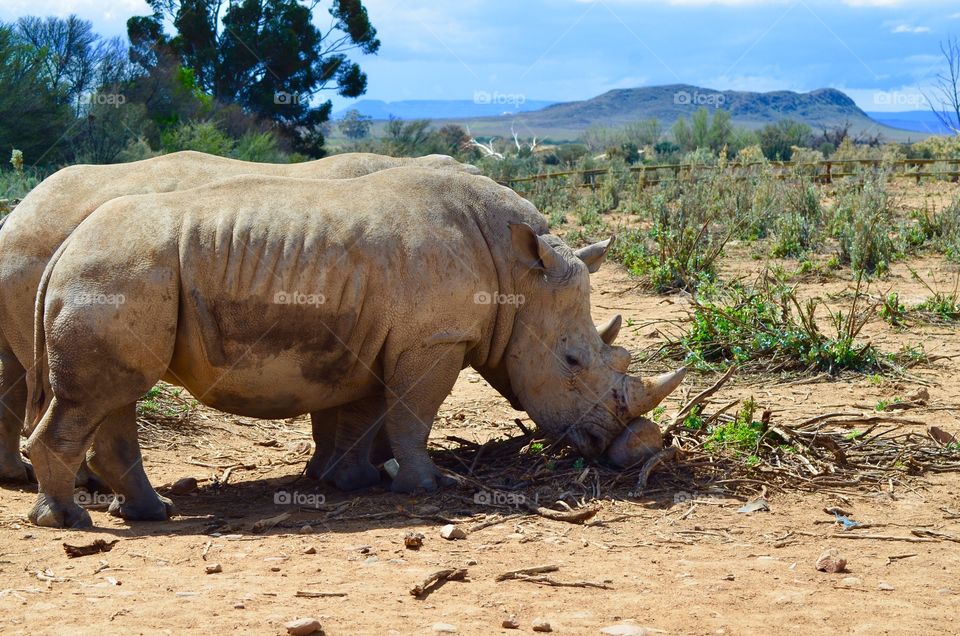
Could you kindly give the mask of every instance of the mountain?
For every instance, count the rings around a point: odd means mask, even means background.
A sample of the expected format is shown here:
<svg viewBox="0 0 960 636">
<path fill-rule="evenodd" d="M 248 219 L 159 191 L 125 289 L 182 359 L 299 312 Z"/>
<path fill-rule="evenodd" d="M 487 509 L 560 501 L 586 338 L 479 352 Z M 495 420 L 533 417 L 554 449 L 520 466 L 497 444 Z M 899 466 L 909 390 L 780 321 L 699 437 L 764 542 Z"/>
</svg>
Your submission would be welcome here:
<svg viewBox="0 0 960 636">
<path fill-rule="evenodd" d="M 884 125 L 906 130 L 935 134 L 952 134 L 951 130 L 944 126 L 931 110 L 924 111 L 880 112 L 868 112 L 869 117 Z"/>
<path fill-rule="evenodd" d="M 474 94 L 474 100 L 406 100 L 389 102 L 378 100 L 361 100 L 342 110 L 333 114 L 334 119 L 340 119 L 348 110 L 357 110 L 363 115 L 379 120 L 386 120 L 392 117 L 403 119 L 446 119 L 502 116 L 508 114 L 538 110 L 551 105 L 556 102 L 539 100 L 526 100 L 523 96 L 480 91 Z"/>
<path fill-rule="evenodd" d="M 612 90 L 588 100 L 554 103 L 527 101 L 507 109 L 513 104 L 499 104 L 501 110 L 509 110 L 508 114 L 485 115 L 461 114 L 478 112 L 480 106 L 491 108 L 499 105 L 462 101 L 358 102 L 354 107 L 364 106 L 375 119 L 386 119 L 388 114 L 405 118 L 432 118 L 436 124 L 457 123 L 468 127 L 474 136 L 509 137 L 513 128 L 522 136 L 561 141 L 575 140 L 590 126 L 616 128 L 639 120 L 655 118 L 667 129 L 680 117 L 690 117 L 698 108 L 721 109 L 730 112 L 734 124 L 753 129 L 783 119 L 799 120 L 816 130 L 849 122 L 854 134 L 881 134 L 885 140 L 897 141 L 919 140 L 930 133 L 909 128 L 902 130 L 873 120 L 841 91 L 828 88 L 802 93 L 787 91 L 766 92 L 720 91 L 684 84 L 672 85 Z M 494 94 L 502 101 L 513 96 Z"/>
</svg>

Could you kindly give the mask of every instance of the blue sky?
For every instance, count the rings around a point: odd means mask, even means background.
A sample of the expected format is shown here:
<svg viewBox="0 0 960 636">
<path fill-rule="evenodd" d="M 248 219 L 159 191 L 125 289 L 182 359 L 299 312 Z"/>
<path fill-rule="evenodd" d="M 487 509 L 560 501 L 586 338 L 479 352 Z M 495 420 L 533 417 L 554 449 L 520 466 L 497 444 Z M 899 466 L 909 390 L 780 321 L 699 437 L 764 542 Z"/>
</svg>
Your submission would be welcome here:
<svg viewBox="0 0 960 636">
<path fill-rule="evenodd" d="M 413 99 L 471 99 L 478 91 L 560 101 L 588 98 L 613 88 L 676 83 L 687 83 L 717 89 L 805 91 L 828 86 L 846 91 L 866 111 L 926 109 L 921 92 L 930 86 L 932 76 L 943 67 L 937 43 L 950 34 L 960 35 L 960 3 L 931 0 L 456 0 L 428 2 L 417 0 L 365 0 L 383 44 L 378 56 L 358 58 L 370 77 L 367 98 L 388 100 Z M 147 12 L 144 0 L 2 0 L 0 21 L 27 15 L 63 15 L 74 13 L 92 21 L 101 34 L 123 35 L 126 17 Z M 335 108 L 346 106 L 350 101 L 334 97 Z M 317 22 L 325 25 L 327 16 L 318 10 Z"/>
</svg>

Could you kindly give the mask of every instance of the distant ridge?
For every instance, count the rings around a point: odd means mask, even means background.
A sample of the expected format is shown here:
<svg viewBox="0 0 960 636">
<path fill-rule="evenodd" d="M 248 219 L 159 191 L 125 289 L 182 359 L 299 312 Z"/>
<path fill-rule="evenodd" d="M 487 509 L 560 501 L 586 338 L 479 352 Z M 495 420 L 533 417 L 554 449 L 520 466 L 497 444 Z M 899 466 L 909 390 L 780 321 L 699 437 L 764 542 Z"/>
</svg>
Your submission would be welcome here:
<svg viewBox="0 0 960 636">
<path fill-rule="evenodd" d="M 735 125 L 753 129 L 783 119 L 802 121 L 816 130 L 849 122 L 854 133 L 880 134 L 887 140 L 898 141 L 918 140 L 933 132 L 916 126 L 899 129 L 874 120 L 843 92 L 828 87 L 804 93 L 789 91 L 758 92 L 738 91 L 721 91 L 685 84 L 671 85 L 612 90 L 587 100 L 555 103 L 545 101 L 522 100 L 522 96 L 502 95 L 501 101 L 513 99 L 511 104 L 479 104 L 474 101 L 415 100 L 400 102 L 361 101 L 351 106 L 377 119 L 386 119 L 390 114 L 404 119 L 426 118 L 465 125 L 477 136 L 509 136 L 512 128 L 525 137 L 533 136 L 556 141 L 576 139 L 592 125 L 615 128 L 640 120 L 656 118 L 666 130 L 680 117 L 689 117 L 702 106 L 710 110 L 722 109 L 729 112 Z M 902 123 L 893 116 L 888 121 Z"/>
</svg>

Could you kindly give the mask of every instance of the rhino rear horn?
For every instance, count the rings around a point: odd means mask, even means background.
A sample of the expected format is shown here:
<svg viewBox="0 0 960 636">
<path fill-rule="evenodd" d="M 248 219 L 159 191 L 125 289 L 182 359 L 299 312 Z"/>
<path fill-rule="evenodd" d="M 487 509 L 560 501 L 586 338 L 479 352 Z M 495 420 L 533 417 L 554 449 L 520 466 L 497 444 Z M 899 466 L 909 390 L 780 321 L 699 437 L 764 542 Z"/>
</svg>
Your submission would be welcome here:
<svg viewBox="0 0 960 636">
<path fill-rule="evenodd" d="M 594 273 L 599 270 L 609 249 L 612 245 L 614 241 L 614 236 L 606 240 L 598 242 L 575 251 L 575 255 L 586 264 L 589 272 Z"/>
<path fill-rule="evenodd" d="M 604 343 L 608 345 L 612 345 L 616 339 L 620 331 L 622 323 L 622 319 L 621 315 L 617 314 L 606 323 L 597 327 L 598 334 Z"/>
<path fill-rule="evenodd" d="M 673 391 L 682 383 L 688 369 L 684 367 L 675 371 L 644 379 L 631 377 L 626 378 L 627 409 L 631 418 L 639 417 L 657 406 Z"/>
</svg>

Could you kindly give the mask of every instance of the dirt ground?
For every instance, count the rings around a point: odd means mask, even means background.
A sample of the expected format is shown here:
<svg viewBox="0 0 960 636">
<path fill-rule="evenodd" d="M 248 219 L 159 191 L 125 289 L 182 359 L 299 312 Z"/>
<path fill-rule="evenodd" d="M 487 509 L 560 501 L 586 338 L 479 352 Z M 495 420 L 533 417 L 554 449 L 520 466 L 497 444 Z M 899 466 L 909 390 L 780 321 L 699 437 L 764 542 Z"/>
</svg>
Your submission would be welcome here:
<svg viewBox="0 0 960 636">
<path fill-rule="evenodd" d="M 0 632 L 8 634 L 223 633 L 283 634 L 288 620 L 317 618 L 326 634 L 531 633 L 535 619 L 549 622 L 553 632 L 568 634 L 632 633 L 701 634 L 960 634 L 955 621 L 960 605 L 960 474 L 947 472 L 899 478 L 882 486 L 811 492 L 768 490 L 769 512 L 737 512 L 759 490 L 725 494 L 676 488 L 668 478 L 674 466 L 654 473 L 643 492 L 597 492 L 594 468 L 540 505 L 562 498 L 572 504 L 589 493 L 600 506 L 599 514 L 582 524 L 550 520 L 504 501 L 485 504 L 483 484 L 472 478 L 437 495 L 411 498 L 380 489 L 348 495 L 298 477 L 311 451 L 308 420 L 259 422 L 198 408 L 183 425 L 146 424 L 142 430 L 146 468 L 155 484 L 167 486 L 186 476 L 200 480 L 200 491 L 172 497 L 180 514 L 169 522 L 129 524 L 108 515 L 101 504 L 93 513 L 94 531 L 37 529 L 24 519 L 36 490 L 6 486 L 0 493 Z M 957 362 L 947 357 L 911 370 L 909 377 L 878 382 L 856 375 L 801 382 L 744 376 L 725 386 L 718 402 L 751 396 L 787 424 L 837 410 L 870 412 L 876 403 L 926 386 L 930 402 L 903 415 L 903 425 L 924 433 L 931 424 L 959 434 Z M 628 320 L 619 342 L 635 352 L 648 347 L 685 315 L 685 299 L 647 294 L 619 268 L 610 264 L 593 278 L 594 316 L 598 322 L 620 312 Z M 431 436 L 438 446 L 452 447 L 451 436 L 479 442 L 519 433 L 515 412 L 474 373 L 467 369 L 442 409 Z M 885 351 L 920 343 L 931 356 L 960 355 L 960 335 L 954 327 L 930 325 L 899 332 L 876 320 L 864 335 Z M 904 300 L 928 294 L 901 264 L 874 291 L 895 288 Z M 466 568 L 466 579 L 446 582 L 421 598 L 409 591 L 429 574 L 445 568 Z M 717 376 L 694 373 L 667 403 L 668 415 Z M 910 263 L 934 284 L 951 285 L 955 274 L 937 258 Z M 832 547 L 848 560 L 847 573 L 831 574 L 815 570 L 817 556 Z M 84 545 L 98 539 L 120 541 L 108 552 L 70 559 L 62 544 Z M 804 294 L 836 294 L 852 287 L 848 277 L 801 284 Z M 510 570 L 547 565 L 559 566 L 543 580 L 495 580 Z M 845 533 L 823 508 L 839 506 L 866 526 Z M 734 246 L 724 267 L 742 274 L 760 266 Z M 440 529 L 451 521 L 467 532 L 464 540 L 444 540 Z M 405 549 L 403 536 L 410 531 L 425 535 L 420 550 Z M 512 615 L 520 624 L 518 631 L 500 627 Z"/>
</svg>

